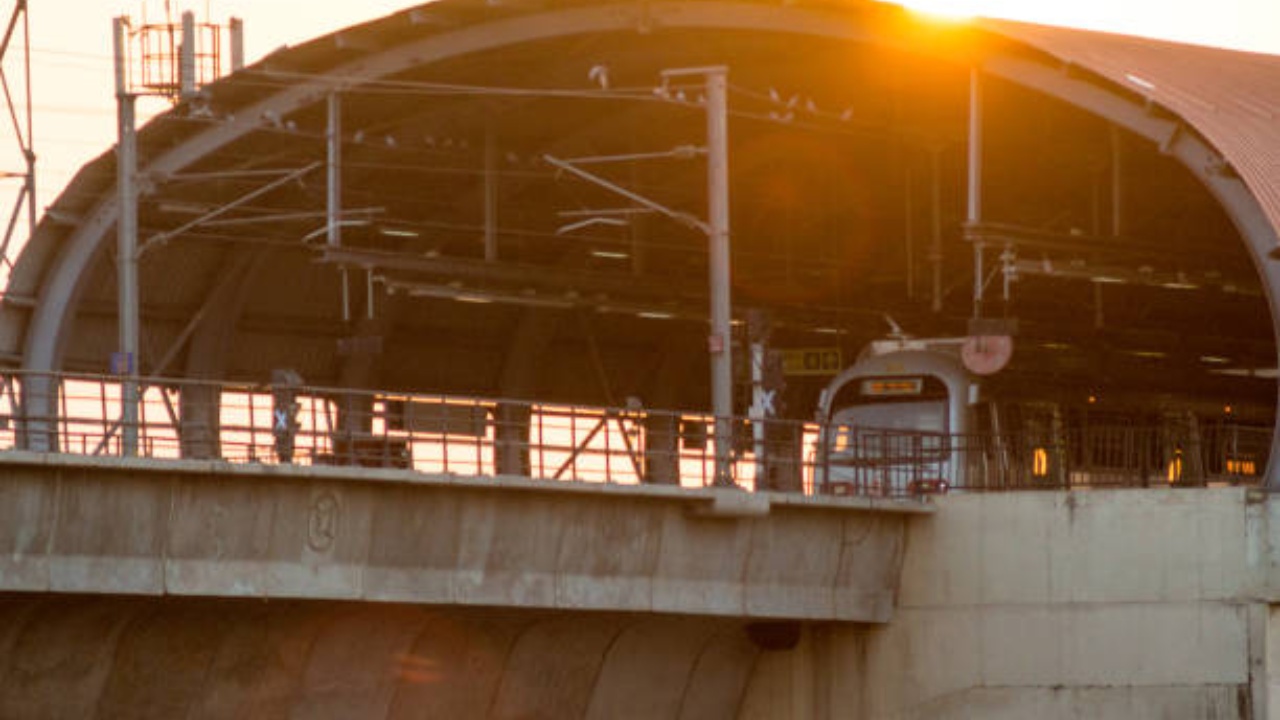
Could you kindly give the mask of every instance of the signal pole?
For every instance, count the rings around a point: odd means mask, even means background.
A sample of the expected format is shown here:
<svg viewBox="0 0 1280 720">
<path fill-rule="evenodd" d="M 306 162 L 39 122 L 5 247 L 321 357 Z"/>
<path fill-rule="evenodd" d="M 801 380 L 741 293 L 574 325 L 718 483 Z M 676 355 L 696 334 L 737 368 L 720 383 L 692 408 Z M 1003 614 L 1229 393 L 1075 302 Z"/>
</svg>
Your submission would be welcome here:
<svg viewBox="0 0 1280 720">
<path fill-rule="evenodd" d="M 732 486 L 732 418 L 733 408 L 731 318 L 730 229 L 727 108 L 727 68 L 720 66 L 705 69 L 707 138 L 709 271 L 711 332 L 710 336 L 712 405 L 715 418 L 715 486 Z"/>
<path fill-rule="evenodd" d="M 705 82 L 706 135 L 708 206 L 707 221 L 702 227 L 708 238 L 710 314 L 708 348 L 711 359 L 711 390 L 714 421 L 715 461 L 714 485 L 720 487 L 734 487 L 732 460 L 733 440 L 733 386 L 731 324 L 730 208 L 728 158 L 727 67 L 722 65 L 662 71 L 663 78 L 702 76 Z"/>
<path fill-rule="evenodd" d="M 138 239 L 136 169 L 136 96 L 130 92 L 126 54 L 127 18 L 117 17 L 113 21 L 116 91 L 118 116 L 117 181 L 119 210 L 117 228 L 118 336 L 118 352 L 112 370 L 122 376 L 121 455 L 128 456 L 137 455 L 139 393 L 137 373 L 137 363 L 139 340 L 139 301 L 137 247 Z"/>
</svg>

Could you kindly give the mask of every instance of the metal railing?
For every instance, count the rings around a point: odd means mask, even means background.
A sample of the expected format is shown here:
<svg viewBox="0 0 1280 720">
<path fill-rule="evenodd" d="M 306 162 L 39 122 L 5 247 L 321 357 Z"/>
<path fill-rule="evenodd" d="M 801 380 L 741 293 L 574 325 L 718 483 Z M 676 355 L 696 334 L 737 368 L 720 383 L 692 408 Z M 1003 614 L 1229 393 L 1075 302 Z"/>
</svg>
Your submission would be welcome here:
<svg viewBox="0 0 1280 720">
<path fill-rule="evenodd" d="M 115 376 L 9 371 L 0 373 L 0 450 L 19 449 L 96 456 L 132 456 L 161 459 L 212 459 L 245 464 L 386 468 L 475 476 L 514 475 L 537 479 L 627 484 L 648 483 L 701 487 L 713 484 L 716 458 L 713 418 L 708 414 L 631 408 L 603 408 L 523 401 L 303 386 L 210 382 L 170 379 L 140 379 L 138 422 L 128 428 L 121 422 L 121 378 Z M 806 462 L 818 435 L 815 424 L 771 419 L 758 439 L 747 418 L 734 418 L 733 477 L 741 488 L 812 491 L 813 466 Z"/>
<path fill-rule="evenodd" d="M 503 399 L 485 399 L 302 386 L 142 379 L 136 432 L 122 432 L 119 376 L 0 371 L 0 448 L 105 456 L 133 455 L 160 459 L 213 459 L 242 464 L 373 467 L 475 476 L 516 475 L 535 479 L 627 484 L 648 483 L 697 487 L 713 485 L 716 453 L 713 420 L 709 414 L 645 409 L 584 407 Z M 774 420 L 754 424 L 744 417 L 733 419 L 732 469 L 735 482 L 744 489 L 878 497 L 908 497 L 952 490 L 974 491 L 1100 487 L 1196 486 L 1217 483 L 1256 483 L 1266 468 L 1271 428 L 1232 425 L 1188 426 L 1174 424 L 1071 428 L 1059 432 L 964 436 Z"/>
<path fill-rule="evenodd" d="M 1193 428 L 1165 423 L 1150 425 L 1071 427 L 1056 433 L 1037 432 L 961 435 L 861 428 L 833 429 L 832 451 L 817 478 L 828 479 L 828 491 L 847 494 L 875 494 L 888 487 L 891 492 L 926 493 L 956 490 L 977 491 L 1127 487 L 1197 487 L 1223 484 L 1260 485 L 1270 452 L 1271 428 L 1226 424 L 1201 425 Z"/>
</svg>

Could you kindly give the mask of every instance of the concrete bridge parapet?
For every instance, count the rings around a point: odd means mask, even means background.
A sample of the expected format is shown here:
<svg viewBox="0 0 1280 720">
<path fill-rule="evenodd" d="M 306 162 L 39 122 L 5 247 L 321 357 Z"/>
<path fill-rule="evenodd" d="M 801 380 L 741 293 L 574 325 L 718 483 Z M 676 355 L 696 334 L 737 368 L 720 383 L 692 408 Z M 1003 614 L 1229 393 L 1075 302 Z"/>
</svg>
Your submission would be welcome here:
<svg viewBox="0 0 1280 720">
<path fill-rule="evenodd" d="M 373 601 L 417 604 L 658 613 L 704 616 L 883 623 L 890 619 L 899 580 L 907 516 L 931 511 L 929 505 L 870 499 L 817 498 L 704 489 L 544 482 L 512 477 L 478 479 L 390 470 L 284 467 L 6 453 L 0 463 L 0 592 L 75 593 Z"/>
</svg>

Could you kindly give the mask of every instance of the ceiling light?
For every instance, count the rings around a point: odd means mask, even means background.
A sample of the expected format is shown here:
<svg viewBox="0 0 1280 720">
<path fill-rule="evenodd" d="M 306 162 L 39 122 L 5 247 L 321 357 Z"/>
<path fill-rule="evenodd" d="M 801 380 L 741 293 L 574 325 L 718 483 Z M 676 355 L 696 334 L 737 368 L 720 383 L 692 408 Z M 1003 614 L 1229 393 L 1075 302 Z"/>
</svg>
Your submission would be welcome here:
<svg viewBox="0 0 1280 720">
<path fill-rule="evenodd" d="M 1220 356 L 1202 356 L 1198 359 L 1205 364 L 1228 364 L 1232 361 L 1229 358 Z"/>
<path fill-rule="evenodd" d="M 405 237 L 410 238 L 415 237 L 419 237 L 419 233 L 415 230 L 387 227 L 380 227 L 379 231 L 381 235 L 393 237 Z"/>
<path fill-rule="evenodd" d="M 1229 368 L 1209 371 L 1215 374 L 1227 376 L 1263 379 L 1276 379 L 1279 374 L 1275 367 L 1267 367 L 1265 368 Z"/>
<path fill-rule="evenodd" d="M 1125 77 L 1132 83 L 1147 90 L 1154 90 L 1157 85 L 1146 79 L 1131 73 L 1126 73 Z"/>
<path fill-rule="evenodd" d="M 631 256 L 626 252 L 603 250 L 596 249 L 591 251 L 593 257 L 608 259 L 617 259 L 622 260 L 627 259 Z"/>
<path fill-rule="evenodd" d="M 639 318 L 653 319 L 670 319 L 674 317 L 671 313 L 648 311 L 636 313 Z"/>
</svg>

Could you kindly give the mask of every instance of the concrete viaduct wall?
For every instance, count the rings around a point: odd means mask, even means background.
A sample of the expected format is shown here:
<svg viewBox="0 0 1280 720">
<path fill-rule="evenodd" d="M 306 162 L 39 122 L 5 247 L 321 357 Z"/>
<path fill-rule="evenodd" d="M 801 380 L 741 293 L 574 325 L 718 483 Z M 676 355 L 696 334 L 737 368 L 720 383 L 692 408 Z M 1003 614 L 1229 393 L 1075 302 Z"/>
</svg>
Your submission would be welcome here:
<svg viewBox="0 0 1280 720">
<path fill-rule="evenodd" d="M 374 718 L 734 718 L 759 651 L 744 629 L 752 619 L 885 622 L 894 607 L 907 516 L 929 511 L 925 505 L 644 486 L 628 487 L 415 475 L 404 471 L 226 465 L 222 463 L 135 461 L 7 453 L 0 460 L 0 718 L 237 718 L 241 717 Z"/>
<path fill-rule="evenodd" d="M 1280 547 L 1280 503 L 1255 490 L 1213 489 L 956 495 L 938 499 L 937 515 L 909 526 L 899 602 L 892 623 L 884 626 L 812 625 L 795 651 L 765 653 L 758 664 L 740 718 L 950 719 L 954 718 L 1180 720 L 1280 718 L 1280 650 L 1280 613 L 1272 620 L 1271 604 L 1280 599 L 1277 551 Z"/>
<path fill-rule="evenodd" d="M 0 591 L 349 600 L 445 605 L 662 613 L 745 618 L 886 622 L 893 610 L 907 514 L 927 510 L 926 506 L 649 486 L 607 486 L 532 481 L 518 478 L 477 479 L 418 475 L 407 471 L 226 465 L 222 463 L 136 461 L 7 454 L 0 463 Z"/>
<path fill-rule="evenodd" d="M 730 717 L 754 719 L 1095 718 L 1183 720 L 1280 718 L 1280 501 L 1258 490 L 1224 489 L 958 494 L 937 498 L 934 514 L 910 514 L 898 506 L 657 488 L 607 488 L 438 478 L 415 481 L 390 471 L 357 479 L 327 472 L 179 465 L 143 471 L 126 464 L 50 466 L 15 455 L 0 487 L 0 685 L 0 717 L 234 717 Z M 798 645 L 752 643 L 744 629 L 756 619 L 800 620 Z"/>
</svg>

